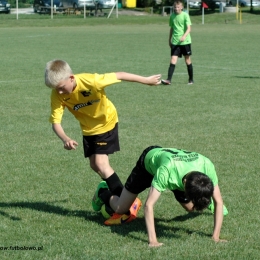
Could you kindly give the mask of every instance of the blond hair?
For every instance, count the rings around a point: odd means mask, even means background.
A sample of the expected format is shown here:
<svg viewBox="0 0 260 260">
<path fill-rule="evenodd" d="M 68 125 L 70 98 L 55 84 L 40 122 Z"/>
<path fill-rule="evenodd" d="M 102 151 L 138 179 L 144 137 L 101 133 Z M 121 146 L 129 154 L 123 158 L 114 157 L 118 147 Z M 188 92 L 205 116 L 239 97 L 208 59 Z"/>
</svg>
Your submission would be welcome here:
<svg viewBox="0 0 260 260">
<path fill-rule="evenodd" d="M 63 60 L 51 60 L 53 61 L 49 61 L 46 65 L 45 72 L 45 82 L 46 86 L 51 87 L 49 88 L 54 88 L 58 85 L 60 81 L 68 79 L 71 75 L 72 74 L 72 70 L 67 62 Z"/>
<path fill-rule="evenodd" d="M 175 0 L 173 4 L 173 6 L 176 5 L 182 4 L 183 6 L 183 2 L 180 0 Z"/>
</svg>

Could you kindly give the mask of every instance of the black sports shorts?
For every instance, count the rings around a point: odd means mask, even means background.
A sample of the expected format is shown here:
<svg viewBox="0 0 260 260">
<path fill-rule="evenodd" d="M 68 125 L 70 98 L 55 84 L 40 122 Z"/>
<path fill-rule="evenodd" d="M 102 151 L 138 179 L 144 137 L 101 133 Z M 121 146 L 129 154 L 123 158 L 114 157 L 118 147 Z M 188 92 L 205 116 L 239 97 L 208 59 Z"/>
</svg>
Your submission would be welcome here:
<svg viewBox="0 0 260 260">
<path fill-rule="evenodd" d="M 159 146 L 150 146 L 143 151 L 137 162 L 135 167 L 134 167 L 125 184 L 125 188 L 130 192 L 135 194 L 139 194 L 147 188 L 151 187 L 151 184 L 153 179 L 153 175 L 148 172 L 145 168 L 144 161 L 145 157 L 149 151 L 155 148 L 162 148 Z"/>
<path fill-rule="evenodd" d="M 151 174 L 145 169 L 144 160 L 148 152 L 155 148 L 162 148 L 159 146 L 150 146 L 143 151 L 131 173 L 128 178 L 125 184 L 125 188 L 130 192 L 134 194 L 138 194 L 145 190 L 146 188 L 150 188 L 154 176 Z M 176 199 L 179 203 L 183 203 L 185 204 L 190 202 L 190 201 L 186 196 L 184 191 L 174 190 L 172 190 Z"/>
<path fill-rule="evenodd" d="M 89 157 L 93 154 L 112 154 L 117 151 L 120 151 L 119 141 L 118 132 L 118 124 L 116 123 L 115 127 L 111 130 L 105 133 L 97 135 L 89 136 L 83 136 L 83 141 L 84 155 L 85 157 Z"/>
<path fill-rule="evenodd" d="M 178 56 L 180 58 L 183 56 L 181 55 L 186 56 L 191 56 L 192 54 L 191 48 L 191 44 L 186 44 L 188 45 L 171 45 L 171 56 Z"/>
</svg>

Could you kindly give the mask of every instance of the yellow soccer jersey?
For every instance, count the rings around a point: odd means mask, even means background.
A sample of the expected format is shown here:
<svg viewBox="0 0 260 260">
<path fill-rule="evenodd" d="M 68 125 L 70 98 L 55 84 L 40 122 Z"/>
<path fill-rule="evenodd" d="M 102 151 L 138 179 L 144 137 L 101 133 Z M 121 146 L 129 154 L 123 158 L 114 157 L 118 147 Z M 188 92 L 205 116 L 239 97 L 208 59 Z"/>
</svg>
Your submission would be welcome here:
<svg viewBox="0 0 260 260">
<path fill-rule="evenodd" d="M 118 121 L 118 117 L 116 109 L 112 102 L 108 99 L 104 90 L 105 87 L 122 81 L 118 80 L 115 73 L 99 74 L 89 74 L 86 73 L 74 75 L 77 85 L 73 92 L 70 94 L 60 94 L 54 89 L 52 90 L 51 97 L 51 110 L 50 123 L 61 123 L 63 114 L 66 107 L 75 117 L 80 123 L 82 134 L 86 136 L 101 134 L 113 129 L 115 125 Z"/>
</svg>

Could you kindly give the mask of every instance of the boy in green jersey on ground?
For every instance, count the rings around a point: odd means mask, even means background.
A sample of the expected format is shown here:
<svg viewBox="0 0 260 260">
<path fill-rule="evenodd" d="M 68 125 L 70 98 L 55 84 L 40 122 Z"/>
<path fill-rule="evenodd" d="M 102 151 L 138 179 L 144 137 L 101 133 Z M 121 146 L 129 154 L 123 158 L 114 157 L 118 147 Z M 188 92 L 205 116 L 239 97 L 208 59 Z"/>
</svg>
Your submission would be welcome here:
<svg viewBox="0 0 260 260">
<path fill-rule="evenodd" d="M 107 190 L 98 188 L 96 192 L 99 198 L 99 202 L 111 207 L 115 212 L 111 217 L 105 221 L 105 225 L 115 225 L 129 222 L 135 218 L 139 209 L 140 208 L 136 208 L 136 212 L 132 213 L 132 209 L 128 211 L 138 195 L 147 188 L 151 188 L 144 206 L 145 214 L 145 220 L 148 234 L 149 246 L 155 247 L 163 245 L 157 241 L 154 220 L 154 213 L 153 209 L 155 204 L 163 191 L 167 189 L 172 191 L 176 199 L 184 209 L 190 212 L 196 210 L 201 211 L 210 206 L 214 213 L 214 226 L 212 239 L 217 242 L 226 240 L 220 240 L 220 232 L 223 220 L 223 215 L 228 214 L 226 207 L 224 206 L 220 190 L 218 184 L 218 178 L 213 163 L 206 157 L 198 153 L 172 148 L 164 148 L 157 146 L 150 146 L 144 150 L 128 178 L 120 196 L 114 196 L 108 188 Z"/>
<path fill-rule="evenodd" d="M 191 21 L 189 16 L 190 15 L 183 11 L 183 5 L 181 1 L 178 0 L 173 3 L 174 12 L 170 17 L 169 24 L 170 28 L 169 39 L 169 45 L 171 49 L 171 57 L 170 64 L 168 70 L 168 76 L 166 80 L 161 80 L 161 83 L 165 85 L 170 85 L 175 68 L 176 64 L 177 64 L 178 58 L 184 56 L 187 67 L 188 75 L 189 75 L 188 84 L 194 84 L 193 77 L 193 68 L 190 56 L 192 55 L 191 46 L 191 38 L 190 34 L 191 28 Z"/>
</svg>

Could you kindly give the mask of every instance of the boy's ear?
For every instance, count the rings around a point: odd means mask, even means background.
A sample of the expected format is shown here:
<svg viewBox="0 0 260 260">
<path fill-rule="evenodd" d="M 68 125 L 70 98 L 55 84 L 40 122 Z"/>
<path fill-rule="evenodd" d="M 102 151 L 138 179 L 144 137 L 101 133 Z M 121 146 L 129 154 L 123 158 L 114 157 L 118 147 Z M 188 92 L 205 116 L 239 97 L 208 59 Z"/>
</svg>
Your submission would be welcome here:
<svg viewBox="0 0 260 260">
<path fill-rule="evenodd" d="M 75 76 L 74 75 L 70 75 L 70 77 L 69 77 L 72 83 L 73 82 L 75 81 Z"/>
</svg>

